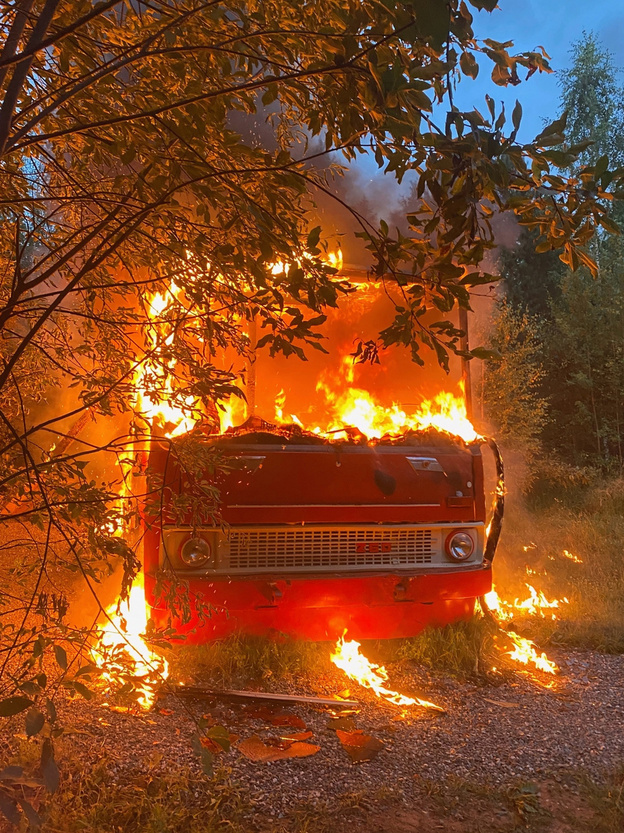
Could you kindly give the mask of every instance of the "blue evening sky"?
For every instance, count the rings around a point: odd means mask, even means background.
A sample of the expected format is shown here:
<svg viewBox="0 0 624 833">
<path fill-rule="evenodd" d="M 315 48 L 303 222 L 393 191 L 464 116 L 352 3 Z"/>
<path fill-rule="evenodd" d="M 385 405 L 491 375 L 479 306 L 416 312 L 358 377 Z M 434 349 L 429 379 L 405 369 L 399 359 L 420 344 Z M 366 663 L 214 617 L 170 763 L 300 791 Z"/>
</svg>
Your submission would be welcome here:
<svg viewBox="0 0 624 833">
<path fill-rule="evenodd" d="M 498 87 L 491 82 L 489 61 L 482 61 L 482 68 L 476 81 L 462 80 L 457 93 L 456 105 L 465 110 L 475 106 L 483 113 L 487 113 L 484 98 L 487 92 L 498 102 L 504 101 L 509 116 L 517 98 L 523 106 L 523 119 L 519 140 L 528 142 L 541 131 L 544 119 L 551 121 L 557 114 L 559 91 L 557 72 L 570 64 L 570 46 L 582 37 L 583 30 L 595 33 L 596 37 L 612 54 L 615 67 L 624 68 L 624 0 L 499 0 L 499 8 L 490 13 L 469 7 L 474 17 L 473 28 L 478 39 L 487 37 L 500 41 L 514 40 L 514 51 L 525 51 L 542 45 L 551 58 L 552 74 L 534 74 L 530 80 L 515 87 Z M 527 73 L 521 68 L 519 77 L 524 78 Z M 624 74 L 618 79 L 624 84 Z"/>
<path fill-rule="evenodd" d="M 612 55 L 615 68 L 624 69 L 624 0 L 513 0 L 499 0 L 499 7 L 490 13 L 469 7 L 474 17 L 473 29 L 478 40 L 488 37 L 501 42 L 514 40 L 514 51 L 521 52 L 543 46 L 550 57 L 551 73 L 536 73 L 518 86 L 498 87 L 491 80 L 492 61 L 482 56 L 481 70 L 476 80 L 463 77 L 455 93 L 455 103 L 462 111 L 476 108 L 487 117 L 486 93 L 495 99 L 498 113 L 501 100 L 505 103 L 508 120 L 507 129 L 511 130 L 511 113 L 517 99 L 521 102 L 523 113 L 518 141 L 529 142 L 542 131 L 544 124 L 557 118 L 559 107 L 558 73 L 571 64 L 570 47 L 581 38 L 584 31 L 592 32 Z M 352 199 L 364 194 L 368 202 L 367 215 L 388 217 L 390 207 L 408 193 L 411 181 L 408 174 L 400 187 L 392 176 L 381 176 L 372 157 L 364 156 L 351 166 L 351 176 L 342 182 L 342 190 Z M 445 114 L 436 113 L 434 117 L 443 127 Z M 617 79 L 624 86 L 624 70 Z M 522 80 L 527 71 L 520 67 L 519 74 Z"/>
</svg>

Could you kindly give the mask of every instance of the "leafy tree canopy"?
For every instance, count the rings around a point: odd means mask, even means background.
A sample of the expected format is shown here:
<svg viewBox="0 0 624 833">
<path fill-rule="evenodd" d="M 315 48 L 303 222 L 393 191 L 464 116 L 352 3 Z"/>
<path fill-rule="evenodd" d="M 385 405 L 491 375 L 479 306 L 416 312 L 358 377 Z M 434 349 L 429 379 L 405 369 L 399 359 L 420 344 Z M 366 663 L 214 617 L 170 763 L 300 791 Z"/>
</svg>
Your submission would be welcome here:
<svg viewBox="0 0 624 833">
<path fill-rule="evenodd" d="M 574 477 L 565 466 L 576 467 L 577 472 L 588 466 L 621 475 L 623 464 L 623 407 L 624 357 L 622 338 L 624 299 L 623 266 L 624 252 L 622 237 L 602 231 L 587 242 L 587 250 L 598 265 L 597 269 L 582 268 L 573 272 L 557 258 L 556 253 L 537 243 L 535 231 L 524 228 L 514 248 L 502 252 L 499 269 L 505 282 L 505 296 L 498 313 L 493 338 L 504 360 L 489 370 L 484 395 L 491 401 L 490 416 L 510 437 L 514 430 L 522 441 L 524 428 L 518 421 L 518 383 L 506 369 L 524 360 L 526 340 L 539 344 L 541 375 L 536 385 L 533 373 L 520 374 L 525 400 L 531 402 L 534 414 L 548 414 L 543 422 L 527 421 L 533 428 L 533 440 L 545 450 L 532 456 L 531 465 L 543 473 L 554 453 L 563 467 L 554 467 L 556 478 L 573 483 Z M 568 142 L 587 145 L 571 168 L 582 176 L 583 165 L 606 166 L 608 157 L 621 165 L 624 160 L 624 90 L 612 58 L 592 34 L 585 34 L 571 49 L 572 65 L 561 76 L 560 112 L 567 113 Z M 622 204 L 615 202 L 610 213 L 621 223 Z M 607 189 L 613 195 L 617 187 L 617 175 Z M 515 333 L 514 338 L 501 339 L 501 333 Z M 604 229 L 613 230 L 609 219 Z"/>
<path fill-rule="evenodd" d="M 571 50 L 572 64 L 560 77 L 560 110 L 567 113 L 567 138 L 570 143 L 580 143 L 587 140 L 592 143 L 579 157 L 582 163 L 593 164 L 602 156 L 607 155 L 611 163 L 617 165 L 624 165 L 624 92 L 619 77 L 621 73 L 614 67 L 612 55 L 597 40 L 594 34 L 584 32 L 582 38 L 573 45 Z"/>
</svg>

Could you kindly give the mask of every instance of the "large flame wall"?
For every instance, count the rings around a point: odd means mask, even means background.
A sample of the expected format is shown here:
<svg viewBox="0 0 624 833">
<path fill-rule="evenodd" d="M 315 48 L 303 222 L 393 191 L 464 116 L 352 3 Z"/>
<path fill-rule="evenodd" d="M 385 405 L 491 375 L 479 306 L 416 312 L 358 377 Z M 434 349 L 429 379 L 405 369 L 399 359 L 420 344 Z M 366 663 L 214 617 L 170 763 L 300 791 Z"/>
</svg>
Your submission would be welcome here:
<svg viewBox="0 0 624 833">
<path fill-rule="evenodd" d="M 380 330 L 392 320 L 394 314 L 393 305 L 380 286 L 360 285 L 353 295 L 342 299 L 338 310 L 327 310 L 327 321 L 321 328 L 325 337 L 321 342 L 327 354 L 310 347 L 305 348 L 307 362 L 296 357 L 270 356 L 265 348 L 258 350 L 255 363 L 255 415 L 271 421 L 276 417 L 276 409 L 281 410 L 284 421 L 291 421 L 292 415 L 309 428 L 319 425 L 324 428 L 331 420 L 332 399 L 342 396 L 349 388 L 366 390 L 382 408 L 390 409 L 394 403 L 407 412 L 415 411 L 424 400 L 432 399 L 442 391 L 457 392 L 461 374 L 459 360 L 451 356 L 451 371 L 448 375 L 439 366 L 432 351 L 425 347 L 421 351 L 426 367 L 421 367 L 412 361 L 409 351 L 399 346 L 380 351 L 380 364 L 354 363 L 352 356 L 359 341 L 376 340 Z M 233 424 L 241 423 L 247 414 L 241 405 L 234 414 Z M 259 328 L 258 337 L 263 335 Z"/>
</svg>

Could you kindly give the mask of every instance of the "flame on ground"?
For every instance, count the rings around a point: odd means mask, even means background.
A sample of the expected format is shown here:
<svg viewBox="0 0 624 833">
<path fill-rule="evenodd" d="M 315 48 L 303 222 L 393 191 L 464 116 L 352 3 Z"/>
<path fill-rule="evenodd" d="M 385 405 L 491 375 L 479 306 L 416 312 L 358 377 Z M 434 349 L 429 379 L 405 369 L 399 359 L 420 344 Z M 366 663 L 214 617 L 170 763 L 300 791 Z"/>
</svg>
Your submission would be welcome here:
<svg viewBox="0 0 624 833">
<path fill-rule="evenodd" d="M 167 661 L 152 650 L 144 640 L 148 620 L 144 589 L 142 578 L 139 573 L 132 587 L 128 599 L 113 603 L 106 611 L 109 620 L 98 627 L 98 640 L 92 651 L 92 659 L 101 671 L 102 678 L 114 686 L 131 673 L 133 686 L 139 692 L 138 703 L 143 709 L 149 709 L 155 698 L 154 686 L 168 677 L 169 670 Z"/>
<path fill-rule="evenodd" d="M 331 661 L 351 679 L 355 680 L 361 685 L 372 690 L 379 697 L 398 706 L 417 706 L 442 712 L 445 710 L 431 702 L 417 698 L 413 698 L 406 696 L 387 688 L 385 684 L 388 679 L 388 673 L 384 667 L 372 663 L 360 653 L 360 643 L 353 640 L 345 641 L 346 632 L 337 642 L 335 650 L 331 656 Z"/>
<path fill-rule="evenodd" d="M 503 621 L 509 621 L 514 618 L 515 613 L 531 616 L 537 616 L 554 620 L 558 619 L 556 611 L 561 605 L 570 603 L 567 598 L 548 600 L 542 591 L 537 591 L 532 585 L 526 584 L 530 594 L 527 598 L 521 601 L 517 597 L 513 603 L 502 600 L 495 589 L 486 594 L 485 600 L 489 608 Z"/>
<path fill-rule="evenodd" d="M 513 620 L 516 610 L 525 615 L 539 615 L 546 618 L 545 610 L 549 611 L 550 618 L 557 619 L 553 609 L 559 607 L 560 602 L 567 603 L 567 599 L 548 601 L 542 592 L 538 593 L 531 585 L 527 585 L 531 594 L 528 599 L 521 602 L 517 600 L 513 603 L 503 601 L 494 588 L 484 597 L 488 607 L 501 622 L 508 622 Z M 512 642 L 514 647 L 510 650 L 505 652 L 510 659 L 525 665 L 531 664 L 537 669 L 546 673 L 555 674 L 558 670 L 557 664 L 547 658 L 545 653 L 539 653 L 532 641 L 510 630 L 502 631 Z"/>
<path fill-rule="evenodd" d="M 544 653 L 539 654 L 534 643 L 512 631 L 505 631 L 505 634 L 513 641 L 514 648 L 506 653 L 512 660 L 527 665 L 532 664 L 539 670 L 546 673 L 555 674 L 558 670 L 557 664 L 548 659 L 547 655 Z"/>
<path fill-rule="evenodd" d="M 571 561 L 575 563 L 583 563 L 583 560 L 577 556 L 566 549 L 564 549 L 562 554 L 566 558 Z"/>
</svg>

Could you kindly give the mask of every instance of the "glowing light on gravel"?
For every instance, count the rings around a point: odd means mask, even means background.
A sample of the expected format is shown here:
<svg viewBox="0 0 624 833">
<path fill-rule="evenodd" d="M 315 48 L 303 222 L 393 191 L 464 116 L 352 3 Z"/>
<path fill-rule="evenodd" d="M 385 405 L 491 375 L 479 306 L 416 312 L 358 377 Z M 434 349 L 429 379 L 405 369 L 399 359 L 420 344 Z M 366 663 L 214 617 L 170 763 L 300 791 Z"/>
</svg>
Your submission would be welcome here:
<svg viewBox="0 0 624 833">
<path fill-rule="evenodd" d="M 370 689 L 379 697 L 398 706 L 417 706 L 442 712 L 445 710 L 431 702 L 417 698 L 412 698 L 389 689 L 385 685 L 388 679 L 388 674 L 385 668 L 369 661 L 360 651 L 360 643 L 354 640 L 345 641 L 346 632 L 337 642 L 335 650 L 331 656 L 331 661 L 351 679 L 363 686 Z"/>
</svg>

